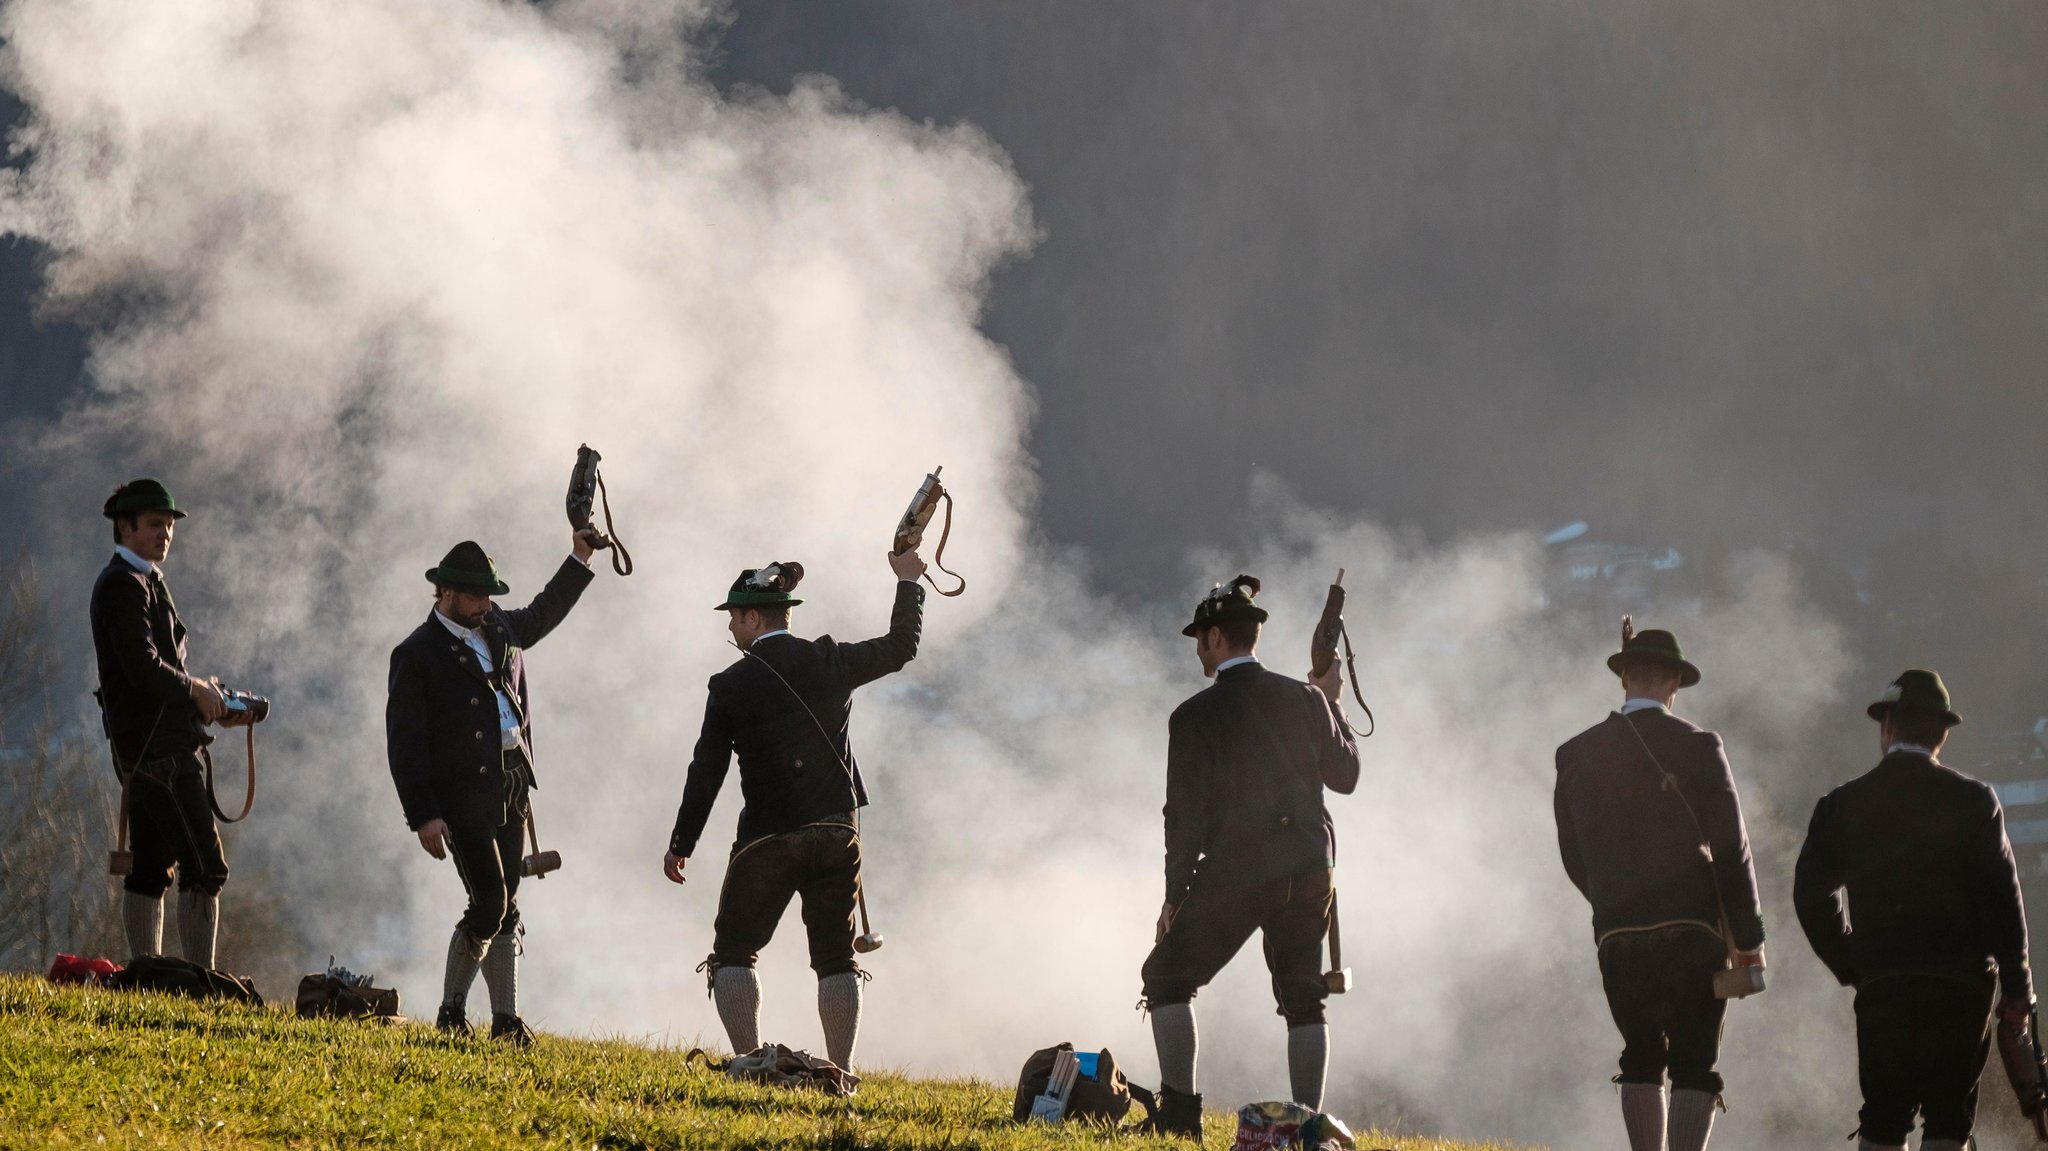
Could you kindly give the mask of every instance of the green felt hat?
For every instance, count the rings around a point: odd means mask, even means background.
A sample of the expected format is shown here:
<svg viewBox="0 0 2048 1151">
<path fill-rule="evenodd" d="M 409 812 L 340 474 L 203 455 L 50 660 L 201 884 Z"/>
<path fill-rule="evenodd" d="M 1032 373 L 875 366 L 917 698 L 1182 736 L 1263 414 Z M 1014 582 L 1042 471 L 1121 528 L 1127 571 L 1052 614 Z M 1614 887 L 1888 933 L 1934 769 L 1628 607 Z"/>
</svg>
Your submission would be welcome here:
<svg viewBox="0 0 2048 1151">
<path fill-rule="evenodd" d="M 716 610 L 800 605 L 803 601 L 791 595 L 804 575 L 803 565 L 794 561 L 778 561 L 757 569 L 744 570 L 730 588 L 726 601 L 716 606 Z"/>
<path fill-rule="evenodd" d="M 166 511 L 176 519 L 185 518 L 186 513 L 178 509 L 173 498 L 164 484 L 156 478 L 146 477 L 129 481 L 116 489 L 103 505 L 103 515 L 110 519 L 125 515 L 133 515 L 148 511 Z"/>
<path fill-rule="evenodd" d="M 1907 669 L 1888 685 L 1882 697 L 1867 708 L 1867 715 L 1881 723 L 1885 715 L 1894 710 L 1917 713 L 1940 717 L 1950 728 L 1960 724 L 1962 719 L 1952 708 L 1951 695 L 1937 672 L 1923 669 Z"/>
<path fill-rule="evenodd" d="M 1700 682 L 1701 674 L 1697 667 L 1684 659 L 1680 646 L 1671 632 L 1657 628 L 1635 633 L 1625 626 L 1622 650 L 1610 656 L 1606 665 L 1618 676 L 1631 664 L 1648 664 L 1667 667 L 1680 672 L 1680 687 L 1691 687 Z"/>
<path fill-rule="evenodd" d="M 510 590 L 500 576 L 493 560 L 476 542 L 466 540 L 452 548 L 437 567 L 426 572 L 426 578 L 436 585 L 476 594 L 505 595 Z"/>
<path fill-rule="evenodd" d="M 1268 618 L 1267 611 L 1253 602 L 1261 586 L 1260 581 L 1254 577 L 1240 574 L 1227 584 L 1218 584 L 1195 606 L 1193 619 L 1182 631 L 1183 636 L 1194 637 L 1208 627 L 1236 621 L 1265 622 Z"/>
</svg>

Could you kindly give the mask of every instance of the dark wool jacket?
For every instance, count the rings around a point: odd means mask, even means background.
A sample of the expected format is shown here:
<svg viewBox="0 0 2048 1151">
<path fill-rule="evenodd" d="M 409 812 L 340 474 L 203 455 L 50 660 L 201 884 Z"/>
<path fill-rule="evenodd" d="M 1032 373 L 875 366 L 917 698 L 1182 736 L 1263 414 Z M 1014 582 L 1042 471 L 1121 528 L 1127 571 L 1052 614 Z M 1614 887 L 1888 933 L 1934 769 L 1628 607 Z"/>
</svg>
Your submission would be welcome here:
<svg viewBox="0 0 2048 1151">
<path fill-rule="evenodd" d="M 131 767 L 146 759 L 198 748 L 211 742 L 199 710 L 189 697 L 190 679 L 186 669 L 186 631 L 160 575 L 150 571 L 139 572 L 116 553 L 97 578 L 90 601 L 90 615 L 105 721 L 120 761 Z"/>
<path fill-rule="evenodd" d="M 826 635 L 812 641 L 785 634 L 762 638 L 743 657 L 712 677 L 700 736 L 695 746 L 669 848 L 673 854 L 688 858 L 695 850 L 736 751 L 743 802 L 736 846 L 866 805 L 869 800 L 848 740 L 851 694 L 856 688 L 901 669 L 915 657 L 921 634 L 923 589 L 914 582 L 900 581 L 886 636 L 842 645 Z"/>
<path fill-rule="evenodd" d="M 1334 829 L 1322 799 L 1324 786 L 1346 795 L 1355 789 L 1361 769 L 1352 732 L 1318 689 L 1248 662 L 1219 672 L 1215 683 L 1182 703 L 1170 716 L 1165 817 L 1165 882 L 1167 903 L 1178 905 L 1198 878 L 1209 884 L 1235 886 L 1281 878 L 1334 863 Z"/>
<path fill-rule="evenodd" d="M 468 811 L 502 810 L 503 795 L 500 717 L 494 689 L 473 650 L 430 611 L 428 618 L 391 652 L 386 716 L 388 761 L 408 826 L 415 830 L 435 818 L 456 818 Z M 507 610 L 493 606 L 481 628 L 492 650 L 494 666 L 506 671 L 528 748 L 533 745 L 522 650 L 548 635 L 567 615 L 593 578 L 593 572 L 571 555 L 527 608 Z M 527 785 L 537 786 L 529 767 Z"/>
<path fill-rule="evenodd" d="M 2014 857 L 2005 832 L 2001 807 L 1993 789 L 1922 754 L 1895 751 L 1868 773 L 1834 790 L 1818 802 L 1795 872 L 1794 898 L 1800 922 L 1815 951 L 1842 984 L 1859 986 L 1892 974 L 1924 974 L 1974 981 L 1985 979 L 1995 961 L 2005 995 L 2031 994 L 2026 920 Z"/>
<path fill-rule="evenodd" d="M 1557 748 L 1554 808 L 1560 851 L 1567 875 L 1590 902 L 1596 941 L 1614 932 L 1690 922 L 1719 934 L 1715 882 L 1725 903 L 1734 945 L 1746 951 L 1761 947 L 1765 937 L 1749 843 L 1738 797 L 1720 737 L 1661 710 L 1644 710 L 1625 717 L 1618 712 Z M 1676 781 L 1693 814 L 1667 789 L 1644 744 Z M 1711 866 L 1700 850 L 1702 829 L 1712 852 Z M 1642 742 L 1629 731 L 1632 720 Z"/>
</svg>

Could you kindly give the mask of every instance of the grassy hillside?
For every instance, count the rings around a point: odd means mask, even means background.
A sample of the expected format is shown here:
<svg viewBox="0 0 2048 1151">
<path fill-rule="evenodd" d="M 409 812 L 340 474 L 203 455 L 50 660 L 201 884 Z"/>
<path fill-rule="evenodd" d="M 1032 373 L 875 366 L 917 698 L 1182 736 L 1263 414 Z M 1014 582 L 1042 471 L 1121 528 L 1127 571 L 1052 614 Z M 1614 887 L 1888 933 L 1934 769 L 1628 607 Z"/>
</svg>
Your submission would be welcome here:
<svg viewBox="0 0 2048 1151">
<path fill-rule="evenodd" d="M 888 1150 L 918 1148 L 1187 1147 L 1164 1139 L 1124 1139 L 1084 1128 L 1022 1129 L 1009 1122 L 1010 1088 L 967 1080 L 919 1080 L 873 1074 L 851 1100 L 738 1083 L 684 1061 L 680 1051 L 543 1036 L 523 1053 L 482 1039 L 448 1041 L 428 1027 L 301 1021 L 282 1010 L 206 1005 L 157 996 L 52 987 L 36 978 L 0 977 L 0 1147 L 304 1147 L 666 1149 L 797 1147 Z M 1359 1146 L 1414 1151 L 1507 1151 L 1502 1146 L 1368 1135 Z M 1230 1118 L 1212 1113 L 1207 1145 L 1229 1147 Z"/>
</svg>

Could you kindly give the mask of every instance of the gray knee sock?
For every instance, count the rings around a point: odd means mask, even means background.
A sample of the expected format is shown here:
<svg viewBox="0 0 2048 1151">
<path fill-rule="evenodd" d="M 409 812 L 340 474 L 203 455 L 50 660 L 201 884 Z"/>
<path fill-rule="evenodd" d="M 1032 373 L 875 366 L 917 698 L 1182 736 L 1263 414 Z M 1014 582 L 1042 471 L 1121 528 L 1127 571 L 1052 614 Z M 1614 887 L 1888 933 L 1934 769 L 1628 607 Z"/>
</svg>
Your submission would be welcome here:
<svg viewBox="0 0 2048 1151">
<path fill-rule="evenodd" d="M 1859 1137 L 1858 1151 L 1906 1151 L 1906 1144 L 1902 1143 L 1894 1145 L 1876 1143 L 1865 1137 Z"/>
<path fill-rule="evenodd" d="M 127 945 L 131 956 L 152 955 L 160 954 L 162 950 L 162 931 L 164 915 L 163 898 L 159 896 L 153 897 L 123 890 L 121 916 Z"/>
<path fill-rule="evenodd" d="M 216 947 L 219 894 L 199 891 L 180 891 L 178 922 L 181 950 L 185 960 L 209 969 L 216 967 Z"/>
<path fill-rule="evenodd" d="M 857 972 L 846 972 L 820 978 L 818 985 L 818 1007 L 827 1047 L 827 1056 L 834 1064 L 849 1070 L 858 1034 L 861 1005 L 861 975 Z"/>
<path fill-rule="evenodd" d="M 1705 1151 L 1714 1119 L 1718 1096 L 1705 1091 L 1674 1088 L 1670 1094 L 1668 1139 L 1670 1151 Z"/>
<path fill-rule="evenodd" d="M 1937 1139 L 1931 1140 L 1923 1139 L 1921 1146 L 1921 1151 L 1963 1151 L 1970 1146 L 1970 1142 L 1965 1140 L 1945 1139 Z"/>
<path fill-rule="evenodd" d="M 734 1054 L 745 1054 L 760 1047 L 759 1030 L 760 987 L 757 972 L 751 967 L 723 966 L 715 969 L 712 978 L 714 1001 Z"/>
<path fill-rule="evenodd" d="M 516 936 L 508 933 L 499 935 L 490 941 L 481 965 L 494 1015 L 517 1016 L 518 944 Z"/>
<path fill-rule="evenodd" d="M 458 925 L 451 937 L 447 954 L 442 1005 L 461 1009 L 465 1008 L 468 995 L 488 946 L 488 941 L 475 939 L 464 927 Z"/>
<path fill-rule="evenodd" d="M 1622 1109 L 1631 1151 L 1665 1151 L 1666 1109 L 1663 1084 L 1621 1083 L 1620 1090 Z"/>
<path fill-rule="evenodd" d="M 1328 1039 L 1327 1023 L 1289 1028 L 1287 1035 L 1287 1048 L 1290 1083 L 1294 1101 L 1317 1111 L 1322 1109 L 1327 1069 Z"/>
<path fill-rule="evenodd" d="M 1191 1003 L 1180 1003 L 1150 1009 L 1150 1015 L 1162 1084 L 1184 1095 L 1196 1094 L 1196 1070 L 1198 1050 L 1198 1036 L 1195 1017 Z"/>
</svg>

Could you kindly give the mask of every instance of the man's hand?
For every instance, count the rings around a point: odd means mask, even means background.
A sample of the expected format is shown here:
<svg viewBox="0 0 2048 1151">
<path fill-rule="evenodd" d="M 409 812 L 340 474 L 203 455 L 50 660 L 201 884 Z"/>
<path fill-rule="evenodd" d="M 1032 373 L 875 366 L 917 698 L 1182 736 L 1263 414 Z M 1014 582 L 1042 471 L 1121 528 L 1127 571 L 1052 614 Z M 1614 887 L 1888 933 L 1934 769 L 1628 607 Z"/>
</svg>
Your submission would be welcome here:
<svg viewBox="0 0 2048 1151">
<path fill-rule="evenodd" d="M 2027 1031 L 2034 1005 L 2031 996 L 2002 996 L 1997 1007 L 1997 1013 L 2001 1022 L 2018 1032 L 2023 1034 Z"/>
<path fill-rule="evenodd" d="M 602 537 L 598 529 L 593 526 L 576 531 L 572 537 L 572 549 L 576 558 L 588 564 L 596 548 L 596 541 Z"/>
<path fill-rule="evenodd" d="M 1764 948 L 1760 947 L 1753 951 L 1736 950 L 1733 961 L 1735 966 L 1741 968 L 1752 967 L 1762 969 L 1767 967 Z"/>
<path fill-rule="evenodd" d="M 664 860 L 664 873 L 671 882 L 684 885 L 687 881 L 684 871 L 687 858 L 673 853 L 667 853 Z"/>
<path fill-rule="evenodd" d="M 1162 905 L 1162 910 L 1155 926 L 1155 945 L 1163 940 L 1169 931 L 1176 911 L 1175 905 L 1169 902 Z"/>
<path fill-rule="evenodd" d="M 422 848 L 437 860 L 445 859 L 447 850 L 452 849 L 452 840 L 448 827 L 443 819 L 435 818 L 422 825 L 417 832 Z"/>
<path fill-rule="evenodd" d="M 1333 659 L 1323 675 L 1317 676 L 1312 673 L 1307 677 L 1307 682 L 1324 694 L 1333 707 L 1340 707 L 1342 702 L 1342 690 L 1344 682 L 1341 667 L 1341 661 Z"/>
<path fill-rule="evenodd" d="M 213 679 L 194 676 L 190 678 L 188 693 L 206 723 L 217 723 L 225 712 L 225 701 L 217 681 Z"/>
<path fill-rule="evenodd" d="M 890 553 L 887 557 L 888 564 L 899 580 L 914 582 L 926 572 L 926 565 L 914 547 L 900 553 Z"/>
</svg>

